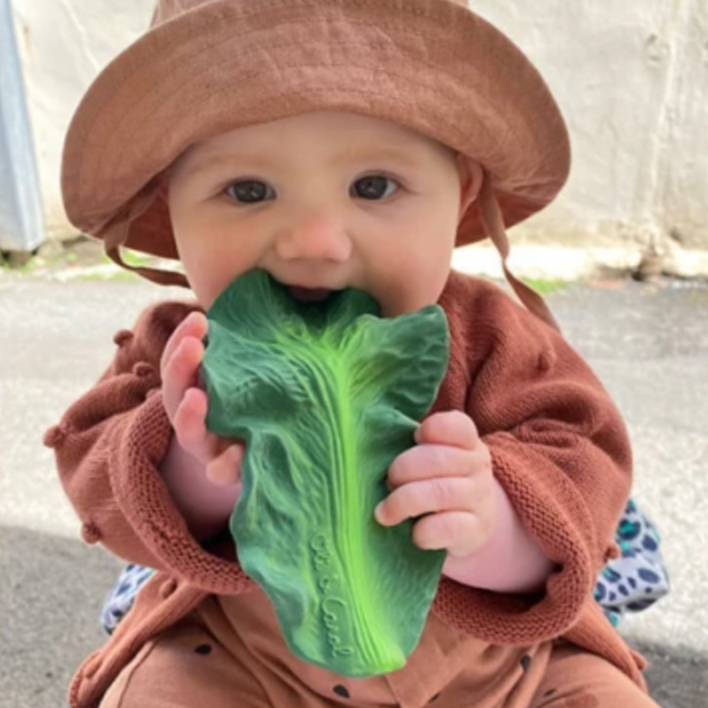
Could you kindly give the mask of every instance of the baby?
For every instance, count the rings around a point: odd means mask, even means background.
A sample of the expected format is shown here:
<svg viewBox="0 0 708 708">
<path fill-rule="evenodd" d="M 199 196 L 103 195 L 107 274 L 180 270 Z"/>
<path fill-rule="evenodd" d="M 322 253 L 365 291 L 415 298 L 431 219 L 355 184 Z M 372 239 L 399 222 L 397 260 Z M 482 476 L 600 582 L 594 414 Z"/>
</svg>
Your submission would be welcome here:
<svg viewBox="0 0 708 708">
<path fill-rule="evenodd" d="M 179 260 L 184 272 L 134 268 L 155 282 L 189 284 L 197 302 L 164 301 L 145 310 L 132 330 L 116 334 L 117 356 L 94 388 L 73 405 L 45 439 L 55 450 L 63 484 L 80 517 L 87 542 L 102 542 L 121 558 L 157 569 L 108 643 L 85 661 L 71 685 L 71 706 L 382 706 L 568 706 L 656 706 L 644 691 L 643 660 L 628 648 L 604 617 L 592 594 L 596 574 L 618 551 L 612 539 L 631 484 L 631 455 L 623 423 L 597 378 L 561 337 L 543 301 L 507 271 L 507 278 L 527 310 L 492 285 L 450 271 L 453 248 L 489 236 L 507 259 L 505 228 L 544 208 L 561 188 L 570 166 L 567 135 L 557 107 L 536 70 L 510 41 L 462 5 L 449 0 L 160 0 L 151 30 L 101 73 L 78 109 L 66 141 L 63 184 L 67 213 L 76 225 L 104 240 L 108 254 L 122 265 L 121 246 Z M 382 317 L 393 318 L 438 302 L 450 326 L 450 364 L 437 399 L 415 434 L 415 445 L 394 459 L 387 476 L 389 493 L 374 514 L 384 528 L 412 521 L 411 544 L 446 552 L 443 576 L 420 642 L 402 670 L 370 678 L 347 678 L 294 657 L 285 643 L 269 599 L 241 569 L 227 525 L 241 491 L 242 442 L 216 436 L 206 428 L 207 398 L 199 379 L 207 331 L 205 312 L 234 279 L 255 269 L 264 269 L 299 301 L 320 302 L 346 287 L 365 291 L 378 302 Z"/>
</svg>

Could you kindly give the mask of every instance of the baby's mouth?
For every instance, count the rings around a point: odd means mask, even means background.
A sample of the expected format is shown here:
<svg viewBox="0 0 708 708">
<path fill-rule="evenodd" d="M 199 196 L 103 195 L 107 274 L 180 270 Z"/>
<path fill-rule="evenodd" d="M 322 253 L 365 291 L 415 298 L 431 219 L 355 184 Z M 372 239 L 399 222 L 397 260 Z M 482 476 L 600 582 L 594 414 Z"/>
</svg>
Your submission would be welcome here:
<svg viewBox="0 0 708 708">
<path fill-rule="evenodd" d="M 310 303 L 324 302 L 329 298 L 333 291 L 328 289 L 320 288 L 308 288 L 300 286 L 288 286 L 288 291 L 294 299 L 301 302 Z"/>
</svg>

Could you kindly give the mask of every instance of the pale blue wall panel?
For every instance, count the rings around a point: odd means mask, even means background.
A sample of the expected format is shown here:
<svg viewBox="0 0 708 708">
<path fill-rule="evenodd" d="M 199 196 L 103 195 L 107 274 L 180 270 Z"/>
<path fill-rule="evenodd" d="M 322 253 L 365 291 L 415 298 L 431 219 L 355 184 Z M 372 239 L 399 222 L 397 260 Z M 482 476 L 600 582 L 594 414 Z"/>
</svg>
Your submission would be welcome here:
<svg viewBox="0 0 708 708">
<path fill-rule="evenodd" d="M 0 0 L 0 249 L 10 251 L 32 251 L 45 240 L 45 234 L 38 176 L 22 75 L 9 0 Z"/>
</svg>

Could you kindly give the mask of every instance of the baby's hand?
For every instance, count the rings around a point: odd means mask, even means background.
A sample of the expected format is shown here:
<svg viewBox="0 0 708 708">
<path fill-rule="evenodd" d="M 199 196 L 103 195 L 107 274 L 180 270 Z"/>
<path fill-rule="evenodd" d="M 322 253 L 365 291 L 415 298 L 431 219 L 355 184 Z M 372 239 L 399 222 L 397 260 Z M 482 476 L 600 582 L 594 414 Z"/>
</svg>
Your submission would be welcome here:
<svg viewBox="0 0 708 708">
<path fill-rule="evenodd" d="M 466 414 L 458 411 L 433 414 L 421 424 L 415 435 L 417 445 L 398 456 L 389 468 L 388 483 L 392 493 L 376 507 L 375 516 L 383 526 L 394 526 L 409 518 L 422 517 L 413 526 L 413 541 L 422 549 L 445 549 L 452 557 L 464 557 L 478 550 L 490 539 L 497 520 L 495 488 L 490 455 L 486 446 L 479 438 L 475 424 Z"/>
<path fill-rule="evenodd" d="M 180 446 L 204 465 L 207 478 L 216 485 L 231 485 L 240 482 L 240 467 L 244 449 L 242 444 L 233 440 L 220 437 L 208 431 L 206 427 L 207 401 L 206 393 L 198 387 L 198 371 L 205 352 L 203 341 L 209 327 L 205 315 L 199 312 L 193 312 L 174 331 L 167 343 L 161 361 L 161 367 L 163 402 Z"/>
</svg>

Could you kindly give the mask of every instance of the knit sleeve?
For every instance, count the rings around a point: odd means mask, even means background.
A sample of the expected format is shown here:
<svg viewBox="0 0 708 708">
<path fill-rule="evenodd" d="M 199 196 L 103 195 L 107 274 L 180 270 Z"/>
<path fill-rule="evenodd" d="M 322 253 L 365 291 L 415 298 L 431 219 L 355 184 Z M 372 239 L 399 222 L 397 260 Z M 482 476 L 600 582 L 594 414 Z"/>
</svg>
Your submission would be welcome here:
<svg viewBox="0 0 708 708">
<path fill-rule="evenodd" d="M 100 543 L 125 560 L 169 572 L 209 591 L 235 592 L 244 585 L 245 577 L 237 563 L 211 554 L 193 538 L 175 505 L 158 469 L 170 442 L 172 431 L 161 397 L 160 360 L 167 340 L 178 325 L 197 306 L 167 301 L 151 307 L 142 313 L 132 331 L 122 330 L 114 338 L 118 348 L 114 359 L 97 384 L 66 411 L 59 424 L 45 434 L 45 444 L 54 449 L 61 482 L 82 523 L 82 535 L 88 543 Z"/>
<path fill-rule="evenodd" d="M 614 532 L 631 485 L 631 453 L 625 426 L 605 390 L 588 367 L 562 337 L 500 293 L 488 293 L 477 302 L 464 327 L 469 333 L 466 355 L 469 374 L 465 406 L 491 453 L 494 472 L 523 522 L 558 569 L 549 578 L 544 589 L 535 596 L 513 596 L 466 587 L 446 578 L 436 601 L 436 610 L 456 627 L 490 642 L 501 644 L 526 644 L 560 636 L 576 622 L 592 591 L 599 570 L 614 551 Z"/>
</svg>

